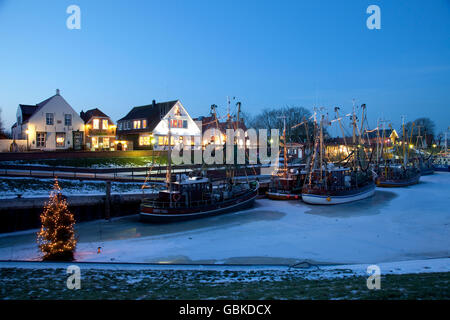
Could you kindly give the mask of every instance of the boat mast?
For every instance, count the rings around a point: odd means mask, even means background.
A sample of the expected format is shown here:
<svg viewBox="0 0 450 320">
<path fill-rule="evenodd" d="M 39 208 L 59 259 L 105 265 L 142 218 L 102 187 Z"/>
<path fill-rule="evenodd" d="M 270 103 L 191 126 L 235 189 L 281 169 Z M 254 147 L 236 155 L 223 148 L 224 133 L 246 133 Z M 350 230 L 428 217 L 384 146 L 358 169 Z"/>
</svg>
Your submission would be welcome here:
<svg viewBox="0 0 450 320">
<path fill-rule="evenodd" d="M 404 167 L 406 168 L 407 163 L 406 152 L 406 147 L 405 130 L 405 116 L 401 116 L 402 120 L 402 139 L 403 149 Z"/>
<path fill-rule="evenodd" d="M 355 102 L 354 98 L 353 101 L 353 107 L 352 120 L 353 132 L 352 136 L 353 148 L 353 170 L 355 170 L 356 166 L 356 157 L 355 153 L 356 139 L 356 130 L 357 126 L 356 121 Z"/>
<path fill-rule="evenodd" d="M 378 119 L 377 122 L 377 139 L 376 156 L 377 154 L 376 160 L 377 166 L 379 163 L 379 159 L 380 147 L 379 149 L 380 142 L 380 138 L 379 129 L 380 123 L 380 119 Z"/>
<path fill-rule="evenodd" d="M 320 128 L 320 149 L 319 153 L 320 157 L 320 180 L 322 183 L 323 177 L 323 128 L 324 116 L 323 113 L 321 117 Z"/>
<path fill-rule="evenodd" d="M 172 190 L 171 175 L 171 118 L 169 115 L 168 120 L 168 165 L 166 171 L 166 182 L 170 197 L 169 202 L 171 208 L 172 205 L 172 197 L 170 194 Z"/>
<path fill-rule="evenodd" d="M 287 159 L 286 155 L 287 151 L 286 142 L 286 116 L 285 115 L 277 117 L 283 119 L 283 148 L 284 152 L 283 156 L 284 164 L 284 177 L 287 178 Z"/>
</svg>

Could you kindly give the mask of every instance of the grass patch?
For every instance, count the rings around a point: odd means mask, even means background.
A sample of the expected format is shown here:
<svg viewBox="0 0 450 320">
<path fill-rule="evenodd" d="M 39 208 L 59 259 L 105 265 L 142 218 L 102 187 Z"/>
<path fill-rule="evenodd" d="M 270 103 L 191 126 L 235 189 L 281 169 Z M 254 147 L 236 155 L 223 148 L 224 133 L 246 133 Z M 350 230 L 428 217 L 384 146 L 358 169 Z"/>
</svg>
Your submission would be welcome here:
<svg viewBox="0 0 450 320">
<path fill-rule="evenodd" d="M 366 286 L 366 277 L 358 276 L 351 276 L 343 278 L 307 280 L 304 273 L 272 271 L 237 271 L 226 273 L 219 271 L 161 270 L 104 270 L 86 269 L 81 271 L 81 290 L 69 290 L 66 286 L 67 275 L 65 269 L 32 269 L 4 268 L 0 271 L 0 299 L 213 299 L 217 298 L 222 299 L 450 299 L 449 283 L 450 273 L 431 273 L 381 276 L 381 290 L 368 290 Z"/>
</svg>

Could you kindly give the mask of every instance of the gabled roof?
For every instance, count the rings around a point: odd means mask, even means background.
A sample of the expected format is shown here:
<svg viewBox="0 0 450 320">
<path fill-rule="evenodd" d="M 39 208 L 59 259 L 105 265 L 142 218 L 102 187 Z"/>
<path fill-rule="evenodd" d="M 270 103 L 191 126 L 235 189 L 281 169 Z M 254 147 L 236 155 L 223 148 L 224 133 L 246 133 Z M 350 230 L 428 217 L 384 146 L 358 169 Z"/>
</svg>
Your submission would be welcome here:
<svg viewBox="0 0 450 320">
<path fill-rule="evenodd" d="M 130 120 L 139 119 L 147 119 L 147 127 L 146 129 L 151 131 L 158 125 L 161 120 L 161 118 L 165 116 L 178 101 L 177 99 L 173 101 L 164 102 L 156 103 L 154 100 L 152 104 L 148 105 L 134 107 L 127 115 L 119 120 L 118 121 Z"/>
<path fill-rule="evenodd" d="M 27 122 L 29 118 L 47 104 L 50 100 L 59 95 L 59 93 L 57 93 L 49 98 L 35 105 L 29 105 L 19 104 L 19 106 L 21 109 L 23 117 L 22 122 L 23 123 Z"/>
<path fill-rule="evenodd" d="M 80 113 L 80 117 L 82 118 L 85 123 L 89 121 L 92 117 L 104 117 L 109 118 L 107 115 L 97 108 L 93 108 L 95 109 L 91 109 L 85 112 L 81 111 Z"/>
<path fill-rule="evenodd" d="M 22 117 L 22 122 L 26 122 L 29 119 L 31 115 L 35 113 L 38 107 L 37 105 L 29 105 L 19 104 L 19 108 L 21 109 Z"/>
</svg>

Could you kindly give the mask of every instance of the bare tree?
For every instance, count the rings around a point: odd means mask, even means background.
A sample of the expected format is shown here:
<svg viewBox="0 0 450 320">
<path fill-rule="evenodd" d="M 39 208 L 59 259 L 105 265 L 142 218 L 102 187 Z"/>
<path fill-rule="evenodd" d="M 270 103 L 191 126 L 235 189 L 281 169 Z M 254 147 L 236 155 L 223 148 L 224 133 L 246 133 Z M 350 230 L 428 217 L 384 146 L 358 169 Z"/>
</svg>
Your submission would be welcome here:
<svg viewBox="0 0 450 320">
<path fill-rule="evenodd" d="M 414 129 L 411 122 L 407 122 L 405 125 L 405 130 L 407 137 L 411 137 L 411 130 L 412 132 L 412 136 L 414 140 L 416 139 L 419 134 L 419 129 L 421 135 L 423 139 L 427 144 L 431 144 L 435 137 L 435 123 L 430 119 L 425 117 L 421 117 L 413 121 L 414 123 Z M 403 132 L 401 127 L 399 132 Z"/>
<path fill-rule="evenodd" d="M 304 142 L 308 141 L 306 129 L 307 128 L 309 137 L 311 140 L 313 135 L 314 125 L 311 119 L 311 112 L 303 107 L 288 106 L 276 109 L 265 109 L 259 114 L 248 120 L 249 126 L 258 129 L 278 129 L 282 132 L 284 124 L 281 116 L 286 116 L 286 133 L 287 141 L 294 142 Z"/>
<path fill-rule="evenodd" d="M 2 115 L 2 110 L 0 107 L 0 134 L 4 135 L 5 134 Z"/>
</svg>

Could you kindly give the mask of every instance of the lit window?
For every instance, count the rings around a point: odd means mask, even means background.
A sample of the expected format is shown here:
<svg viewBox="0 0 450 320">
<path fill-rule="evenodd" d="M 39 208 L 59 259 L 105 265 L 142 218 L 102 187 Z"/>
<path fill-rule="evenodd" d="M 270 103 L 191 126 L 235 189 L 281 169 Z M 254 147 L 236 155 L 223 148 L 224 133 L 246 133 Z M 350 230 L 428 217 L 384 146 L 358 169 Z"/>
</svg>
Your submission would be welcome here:
<svg viewBox="0 0 450 320">
<path fill-rule="evenodd" d="M 139 120 L 135 120 L 137 121 L 133 121 L 133 128 L 136 129 L 140 129 L 141 125 L 141 121 Z"/>
<path fill-rule="evenodd" d="M 56 133 L 56 146 L 59 147 L 64 147 L 65 137 L 65 133 Z"/>
<path fill-rule="evenodd" d="M 165 139 L 164 138 L 166 137 L 160 136 L 158 138 L 158 145 L 164 145 L 165 143 Z"/>
<path fill-rule="evenodd" d="M 92 147 L 94 148 L 98 148 L 98 138 L 96 137 L 92 137 Z"/>
<path fill-rule="evenodd" d="M 108 148 L 110 147 L 109 138 L 110 137 L 103 137 L 103 146 L 104 148 Z"/>
<path fill-rule="evenodd" d="M 139 145 L 143 145 L 147 146 L 151 144 L 151 137 L 149 136 L 140 136 L 139 139 Z"/>
<path fill-rule="evenodd" d="M 99 129 L 99 123 L 100 123 L 99 119 L 94 119 L 93 122 L 93 129 Z"/>
<path fill-rule="evenodd" d="M 146 128 L 147 126 L 147 120 L 145 119 L 143 120 L 142 121 L 142 128 Z"/>
<path fill-rule="evenodd" d="M 108 129 L 108 120 L 107 119 L 103 119 L 102 122 L 102 129 Z"/>
</svg>

